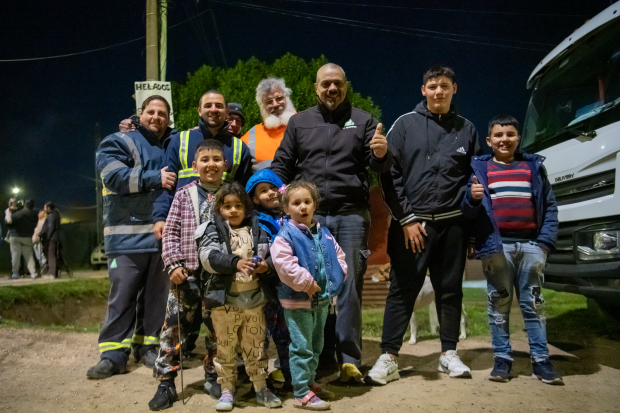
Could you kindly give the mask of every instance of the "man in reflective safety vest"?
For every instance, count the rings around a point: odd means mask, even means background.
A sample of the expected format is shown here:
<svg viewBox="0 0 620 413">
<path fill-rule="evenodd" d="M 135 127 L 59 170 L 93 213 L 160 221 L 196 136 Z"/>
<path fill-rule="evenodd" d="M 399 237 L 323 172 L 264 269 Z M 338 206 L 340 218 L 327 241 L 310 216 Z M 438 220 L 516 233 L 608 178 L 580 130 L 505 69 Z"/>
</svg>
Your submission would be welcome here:
<svg viewBox="0 0 620 413">
<path fill-rule="evenodd" d="M 296 113 L 294 106 L 290 98 L 291 90 L 285 86 L 284 79 L 279 79 L 271 77 L 261 81 L 256 90 L 256 100 L 260 109 L 263 122 L 251 128 L 241 139 L 244 143 L 248 145 L 254 163 L 253 168 L 255 172 L 265 168 L 269 168 L 282 139 L 290 117 Z"/>
<path fill-rule="evenodd" d="M 105 138 L 97 148 L 96 161 L 103 185 L 103 199 L 104 239 L 111 284 L 106 317 L 99 338 L 100 362 L 87 371 L 88 379 L 102 379 L 125 372 L 130 350 L 134 347 L 134 358 L 152 369 L 156 359 L 160 332 L 165 316 L 169 282 L 161 256 L 161 244 L 154 236 L 152 215 L 155 196 L 163 188 L 173 188 L 177 176 L 162 164 L 164 153 L 162 144 L 170 133 L 169 122 L 170 106 L 164 97 L 154 95 L 146 99 L 142 106 L 140 125 L 136 131 L 115 133 Z"/>
<path fill-rule="evenodd" d="M 222 143 L 224 150 L 224 157 L 227 164 L 227 169 L 222 179 L 228 183 L 236 181 L 245 186 L 252 173 L 252 166 L 250 152 L 246 144 L 231 134 L 228 129 L 227 119 L 229 111 L 225 97 L 219 91 L 211 90 L 202 95 L 199 102 L 198 113 L 200 117 L 198 128 L 181 132 L 171 136 L 163 161 L 163 165 L 169 166 L 169 170 L 178 174 L 178 182 L 175 188 L 162 191 L 156 200 L 153 215 L 155 223 L 154 231 L 157 238 L 161 239 L 164 224 L 174 197 L 175 191 L 199 178 L 199 174 L 192 169 L 192 164 L 197 147 L 206 139 L 215 139 Z"/>
</svg>

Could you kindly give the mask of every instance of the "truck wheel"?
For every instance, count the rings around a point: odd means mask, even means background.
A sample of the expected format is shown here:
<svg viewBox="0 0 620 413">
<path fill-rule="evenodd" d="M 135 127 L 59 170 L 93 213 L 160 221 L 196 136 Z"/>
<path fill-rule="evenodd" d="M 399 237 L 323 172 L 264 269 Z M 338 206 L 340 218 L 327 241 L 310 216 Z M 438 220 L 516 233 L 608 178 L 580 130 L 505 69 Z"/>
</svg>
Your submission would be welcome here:
<svg viewBox="0 0 620 413">
<path fill-rule="evenodd" d="M 96 264 L 92 264 L 92 267 L 93 271 L 98 271 L 101 267 L 101 265 Z"/>
</svg>

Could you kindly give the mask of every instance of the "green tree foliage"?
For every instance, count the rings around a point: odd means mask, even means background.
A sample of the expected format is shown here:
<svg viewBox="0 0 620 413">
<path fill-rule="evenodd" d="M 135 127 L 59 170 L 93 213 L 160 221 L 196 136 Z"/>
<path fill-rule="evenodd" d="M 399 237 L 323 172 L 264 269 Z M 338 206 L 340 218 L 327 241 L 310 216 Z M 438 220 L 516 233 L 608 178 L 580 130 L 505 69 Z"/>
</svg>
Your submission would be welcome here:
<svg viewBox="0 0 620 413">
<path fill-rule="evenodd" d="M 204 66 L 188 76 L 184 83 L 173 82 L 172 91 L 175 122 L 175 128 L 182 130 L 196 126 L 198 122 L 197 108 L 199 99 L 203 93 L 210 89 L 215 89 L 221 91 L 229 101 L 242 104 L 246 115 L 246 122 L 244 126 L 244 133 L 254 125 L 262 122 L 259 109 L 255 99 L 256 87 L 261 80 L 270 76 L 284 78 L 286 84 L 292 91 L 291 99 L 298 111 L 304 110 L 316 104 L 316 95 L 314 89 L 317 69 L 329 61 L 323 56 L 307 62 L 301 58 L 291 54 L 287 54 L 269 64 L 253 57 L 245 61 L 238 61 L 235 67 L 226 69 L 218 67 Z M 348 92 L 349 98 L 353 106 L 371 113 L 377 119 L 381 119 L 381 109 L 368 97 L 364 97 L 350 87 Z"/>
</svg>

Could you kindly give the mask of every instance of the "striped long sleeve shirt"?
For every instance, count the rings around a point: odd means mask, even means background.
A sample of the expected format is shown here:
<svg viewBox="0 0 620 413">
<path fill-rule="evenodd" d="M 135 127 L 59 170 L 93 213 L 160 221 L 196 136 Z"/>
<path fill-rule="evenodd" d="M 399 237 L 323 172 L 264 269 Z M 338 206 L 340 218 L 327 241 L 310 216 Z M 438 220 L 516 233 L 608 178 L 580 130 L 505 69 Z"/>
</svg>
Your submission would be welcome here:
<svg viewBox="0 0 620 413">
<path fill-rule="evenodd" d="M 487 166 L 488 183 L 494 216 L 503 240 L 535 240 L 537 235 L 536 213 L 532 195 L 532 183 L 531 170 L 525 161 L 515 161 L 510 164 L 502 164 L 489 159 Z"/>
</svg>

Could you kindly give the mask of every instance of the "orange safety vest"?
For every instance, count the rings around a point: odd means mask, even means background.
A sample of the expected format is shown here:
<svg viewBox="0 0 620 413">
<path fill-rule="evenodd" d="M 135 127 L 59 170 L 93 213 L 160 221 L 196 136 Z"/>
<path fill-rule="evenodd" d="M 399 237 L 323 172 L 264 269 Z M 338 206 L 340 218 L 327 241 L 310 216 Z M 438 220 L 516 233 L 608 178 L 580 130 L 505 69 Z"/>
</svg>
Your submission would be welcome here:
<svg viewBox="0 0 620 413">
<path fill-rule="evenodd" d="M 241 139 L 249 147 L 252 158 L 254 173 L 262 169 L 269 168 L 282 139 L 286 128 L 285 124 L 275 129 L 265 129 L 263 122 L 251 128 Z"/>
</svg>

